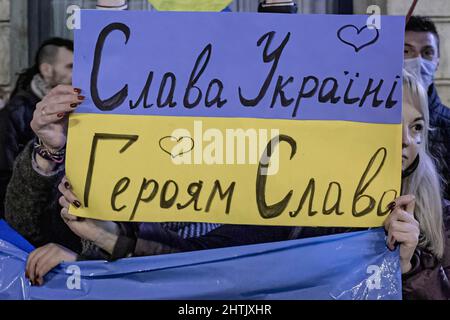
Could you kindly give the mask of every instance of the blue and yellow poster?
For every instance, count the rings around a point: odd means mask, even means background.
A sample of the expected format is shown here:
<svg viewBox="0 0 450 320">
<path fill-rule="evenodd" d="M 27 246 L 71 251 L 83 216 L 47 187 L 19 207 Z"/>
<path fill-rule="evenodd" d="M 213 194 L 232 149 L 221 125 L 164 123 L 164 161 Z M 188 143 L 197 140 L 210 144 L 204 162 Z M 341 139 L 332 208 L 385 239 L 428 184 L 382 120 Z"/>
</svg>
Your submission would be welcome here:
<svg viewBox="0 0 450 320">
<path fill-rule="evenodd" d="M 81 13 L 81 29 L 75 31 L 74 85 L 82 89 L 87 99 L 70 118 L 67 158 L 67 174 L 84 206 L 80 209 L 71 208 L 71 213 L 79 216 L 118 221 L 192 221 L 239 224 L 372 227 L 381 225 L 388 212 L 386 206 L 399 195 L 401 167 L 401 144 L 402 68 L 404 17 L 382 17 L 383 29 L 367 28 L 366 16 L 193 13 L 171 12 L 100 12 L 86 10 Z"/>
</svg>

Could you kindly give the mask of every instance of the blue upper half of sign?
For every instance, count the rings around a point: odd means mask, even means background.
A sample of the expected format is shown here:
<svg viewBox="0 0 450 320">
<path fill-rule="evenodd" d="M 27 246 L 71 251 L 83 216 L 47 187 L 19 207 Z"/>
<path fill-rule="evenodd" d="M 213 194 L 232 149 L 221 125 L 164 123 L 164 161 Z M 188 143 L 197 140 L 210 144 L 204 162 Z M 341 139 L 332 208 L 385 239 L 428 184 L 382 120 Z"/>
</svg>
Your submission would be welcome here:
<svg viewBox="0 0 450 320">
<path fill-rule="evenodd" d="M 199 13 L 127 11 L 121 12 L 82 10 L 80 28 L 75 31 L 74 86 L 82 89 L 87 100 L 76 111 L 82 113 L 210 117 L 236 117 L 315 120 L 343 120 L 374 123 L 396 124 L 401 123 L 404 16 L 381 16 L 381 29 L 366 26 L 368 16 L 356 15 L 302 15 L 239 13 Z"/>
</svg>

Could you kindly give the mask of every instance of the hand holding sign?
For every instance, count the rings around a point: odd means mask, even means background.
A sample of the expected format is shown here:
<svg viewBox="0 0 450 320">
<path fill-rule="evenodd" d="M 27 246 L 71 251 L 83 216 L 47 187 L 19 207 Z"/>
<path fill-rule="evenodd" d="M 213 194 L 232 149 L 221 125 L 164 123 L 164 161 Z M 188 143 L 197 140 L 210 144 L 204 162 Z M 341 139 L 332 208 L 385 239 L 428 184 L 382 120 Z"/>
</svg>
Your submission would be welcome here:
<svg viewBox="0 0 450 320">
<path fill-rule="evenodd" d="M 83 101 L 84 97 L 79 95 L 81 89 L 76 89 L 71 86 L 65 85 L 59 85 L 51 90 L 36 106 L 31 123 L 31 128 L 39 139 L 38 146 L 38 151 L 36 156 L 36 160 L 39 167 L 43 172 L 51 172 L 55 167 L 57 163 L 61 163 L 64 159 L 63 156 L 59 155 L 61 149 L 65 148 L 67 135 L 68 119 L 66 115 L 74 111 L 77 106 Z"/>
<path fill-rule="evenodd" d="M 92 242 L 99 247 L 111 254 L 115 245 L 119 233 L 117 224 L 110 221 L 101 221 L 93 219 L 81 219 L 69 213 L 68 211 L 71 204 L 76 207 L 80 207 L 80 202 L 70 188 L 70 184 L 65 176 L 58 186 L 58 188 L 62 195 L 59 199 L 59 203 L 62 207 L 61 212 L 61 216 L 64 221 L 73 232 L 81 238 Z"/>
<path fill-rule="evenodd" d="M 31 123 L 31 127 L 39 139 L 43 142 L 45 146 L 53 150 L 59 150 L 64 147 L 66 143 L 67 127 L 67 119 L 66 114 L 72 112 L 83 101 L 84 96 L 79 96 L 80 90 L 67 85 L 59 85 L 50 91 L 36 106 Z"/>
<path fill-rule="evenodd" d="M 402 273 L 408 272 L 411 268 L 411 260 L 417 246 L 420 232 L 419 223 L 414 217 L 415 197 L 411 195 L 405 195 L 397 198 L 393 204 L 393 208 L 392 212 L 384 222 L 384 226 L 388 233 L 387 244 L 390 250 L 394 250 L 396 242 L 400 243 L 400 260 Z"/>
</svg>

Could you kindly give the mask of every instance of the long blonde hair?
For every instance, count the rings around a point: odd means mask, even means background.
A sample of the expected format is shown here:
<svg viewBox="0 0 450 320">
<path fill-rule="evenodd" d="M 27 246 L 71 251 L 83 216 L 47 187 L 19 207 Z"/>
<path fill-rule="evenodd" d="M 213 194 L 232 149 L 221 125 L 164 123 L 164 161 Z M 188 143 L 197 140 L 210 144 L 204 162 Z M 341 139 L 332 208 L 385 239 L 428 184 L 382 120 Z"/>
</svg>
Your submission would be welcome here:
<svg viewBox="0 0 450 320">
<path fill-rule="evenodd" d="M 402 184 L 402 195 L 411 194 L 415 196 L 415 209 L 414 214 L 420 225 L 420 230 L 419 247 L 429 250 L 438 258 L 442 258 L 444 250 L 444 236 L 442 211 L 441 178 L 437 172 L 434 160 L 430 154 L 428 148 L 429 114 L 427 93 L 421 84 L 417 81 L 415 77 L 404 71 L 403 74 L 403 93 L 410 96 L 415 108 L 423 115 L 425 124 L 423 132 L 423 141 L 419 146 L 419 164 L 415 171 L 409 176 L 403 179 Z"/>
</svg>

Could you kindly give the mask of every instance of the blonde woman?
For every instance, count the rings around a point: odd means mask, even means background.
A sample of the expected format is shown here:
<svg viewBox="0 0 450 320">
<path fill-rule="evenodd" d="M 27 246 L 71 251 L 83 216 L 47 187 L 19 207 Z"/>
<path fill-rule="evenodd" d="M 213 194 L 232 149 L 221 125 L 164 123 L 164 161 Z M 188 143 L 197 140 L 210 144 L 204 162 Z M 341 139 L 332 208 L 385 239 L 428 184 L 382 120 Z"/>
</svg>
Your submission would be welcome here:
<svg viewBox="0 0 450 320">
<path fill-rule="evenodd" d="M 392 212 L 385 222 L 385 227 L 388 232 L 388 247 L 393 250 L 397 242 L 400 247 L 400 252 L 403 286 L 403 298 L 408 299 L 450 299 L 450 286 L 448 278 L 450 277 L 450 205 L 448 201 L 442 199 L 440 181 L 434 162 L 429 153 L 428 148 L 429 116 L 427 95 L 425 90 L 413 76 L 403 73 L 403 127 L 402 150 L 402 195 L 392 205 Z"/>
</svg>

